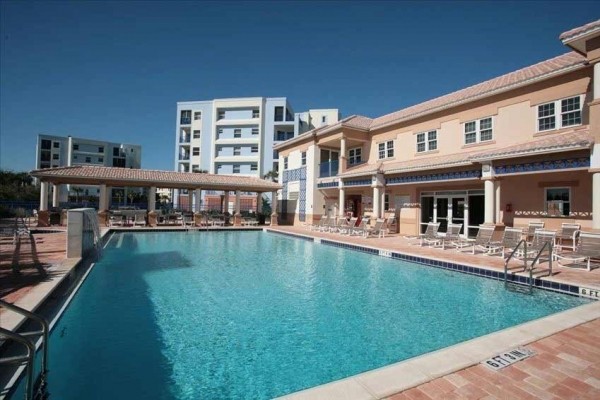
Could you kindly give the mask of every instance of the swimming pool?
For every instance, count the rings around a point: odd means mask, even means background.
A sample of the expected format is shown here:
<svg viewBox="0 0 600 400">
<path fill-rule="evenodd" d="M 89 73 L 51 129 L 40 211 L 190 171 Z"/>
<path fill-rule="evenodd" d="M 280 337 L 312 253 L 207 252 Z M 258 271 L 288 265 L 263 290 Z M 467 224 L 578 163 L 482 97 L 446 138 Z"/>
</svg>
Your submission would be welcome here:
<svg viewBox="0 0 600 400">
<path fill-rule="evenodd" d="M 101 261 L 97 263 L 53 331 L 51 340 L 49 390 L 52 397 L 63 399 L 130 399 L 271 398 L 366 371 L 589 302 L 585 299 L 538 290 L 532 295 L 507 292 L 501 282 L 314 243 L 265 232 L 137 233 L 116 233 L 109 242 Z"/>
</svg>

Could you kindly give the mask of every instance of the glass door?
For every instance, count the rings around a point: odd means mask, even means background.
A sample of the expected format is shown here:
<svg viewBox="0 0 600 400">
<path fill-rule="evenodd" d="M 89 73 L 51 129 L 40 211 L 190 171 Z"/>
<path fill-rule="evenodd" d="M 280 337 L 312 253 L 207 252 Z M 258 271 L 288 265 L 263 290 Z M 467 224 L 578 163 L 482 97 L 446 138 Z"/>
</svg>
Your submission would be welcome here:
<svg viewBox="0 0 600 400">
<path fill-rule="evenodd" d="M 451 222 L 457 224 L 462 224 L 463 226 L 460 233 L 464 233 L 465 225 L 465 197 L 452 197 L 451 204 Z"/>
<path fill-rule="evenodd" d="M 436 197 L 436 213 L 435 222 L 441 223 L 440 224 L 438 232 L 446 232 L 447 228 L 449 212 L 449 197 Z"/>
<path fill-rule="evenodd" d="M 421 216 L 420 233 L 424 233 L 427 227 L 427 223 L 434 221 L 434 198 L 427 196 L 428 197 L 423 196 L 421 199 Z"/>
</svg>

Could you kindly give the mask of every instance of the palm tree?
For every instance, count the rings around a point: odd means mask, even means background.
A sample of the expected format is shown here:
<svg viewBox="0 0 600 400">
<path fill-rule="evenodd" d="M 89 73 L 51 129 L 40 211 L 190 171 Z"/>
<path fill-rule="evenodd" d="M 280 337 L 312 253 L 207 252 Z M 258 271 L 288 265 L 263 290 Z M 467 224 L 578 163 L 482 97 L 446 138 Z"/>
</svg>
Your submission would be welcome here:
<svg viewBox="0 0 600 400">
<path fill-rule="evenodd" d="M 79 187 L 72 187 L 71 190 L 76 193 L 75 194 L 76 198 L 75 203 L 78 203 L 79 201 L 79 194 L 83 192 L 84 190 L 83 188 Z"/>
<path fill-rule="evenodd" d="M 278 171 L 272 170 L 263 176 L 263 179 L 267 179 L 272 181 L 274 182 L 278 182 Z"/>
</svg>

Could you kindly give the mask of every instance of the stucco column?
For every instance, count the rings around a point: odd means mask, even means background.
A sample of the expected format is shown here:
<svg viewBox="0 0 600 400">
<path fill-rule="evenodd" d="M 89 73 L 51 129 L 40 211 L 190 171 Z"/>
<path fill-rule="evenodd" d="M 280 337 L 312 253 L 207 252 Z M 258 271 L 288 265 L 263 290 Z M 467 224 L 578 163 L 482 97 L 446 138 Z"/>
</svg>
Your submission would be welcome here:
<svg viewBox="0 0 600 400">
<path fill-rule="evenodd" d="M 373 189 L 373 195 L 372 199 L 373 203 L 373 215 L 375 219 L 379 218 L 380 216 L 380 202 L 381 200 L 380 189 L 378 186 L 374 186 Z"/>
<path fill-rule="evenodd" d="M 592 218 L 592 228 L 595 229 L 600 230 L 600 171 L 592 174 Z"/>
<path fill-rule="evenodd" d="M 385 198 L 386 192 L 385 187 L 382 187 L 380 191 L 381 192 L 380 205 L 380 217 L 383 218 L 385 217 Z"/>
<path fill-rule="evenodd" d="M 223 208 L 222 212 L 224 213 L 229 211 L 229 190 L 227 190 L 224 192 L 223 203 Z"/>
<path fill-rule="evenodd" d="M 107 188 L 105 184 L 102 185 L 100 185 L 99 201 L 98 208 L 98 222 L 100 226 L 108 226 L 107 197 Z"/>
<path fill-rule="evenodd" d="M 233 225 L 236 226 L 241 226 L 241 211 L 240 206 L 241 198 L 241 194 L 240 190 L 236 190 L 235 195 L 235 211 Z"/>
<path fill-rule="evenodd" d="M 54 208 L 59 207 L 59 200 L 60 184 L 53 184 L 52 203 L 52 207 Z"/>
<path fill-rule="evenodd" d="M 594 64 L 594 70 L 593 89 L 593 100 L 600 100 L 600 62 L 598 62 Z"/>
<path fill-rule="evenodd" d="M 497 180 L 494 181 L 495 193 L 495 221 L 497 224 L 501 224 L 503 222 L 501 206 L 501 181 Z"/>
<path fill-rule="evenodd" d="M 148 190 L 148 207 L 147 224 L 150 226 L 156 226 L 158 221 L 158 214 L 155 210 L 156 202 L 156 186 L 151 186 Z"/>
<path fill-rule="evenodd" d="M 257 214 L 262 213 L 262 203 L 263 205 L 262 193 L 258 193 L 257 196 L 257 201 L 256 212 Z"/>
<path fill-rule="evenodd" d="M 343 217 L 345 214 L 345 188 L 342 186 L 340 181 L 339 194 L 339 207 L 338 212 L 340 217 Z"/>
<path fill-rule="evenodd" d="M 342 136 L 341 140 L 340 141 L 340 163 L 338 169 L 339 173 L 341 173 L 345 171 L 347 166 L 346 145 L 346 141 L 345 137 Z"/>
<path fill-rule="evenodd" d="M 272 207 L 271 222 L 271 226 L 276 226 L 278 225 L 277 204 L 278 200 L 277 199 L 277 192 L 275 191 L 273 192 L 272 193 Z"/>
<path fill-rule="evenodd" d="M 50 226 L 48 207 L 48 182 L 40 182 L 40 204 L 38 214 L 38 227 L 45 227 Z"/>
<path fill-rule="evenodd" d="M 201 211 L 201 205 L 202 193 L 202 189 L 198 188 L 199 189 L 195 189 L 194 193 L 195 209 L 194 208 L 195 213 L 200 213 Z"/>
<path fill-rule="evenodd" d="M 494 181 L 491 179 L 485 179 L 484 182 L 484 196 L 485 200 L 484 223 L 487 224 L 494 224 L 494 214 L 495 210 L 494 205 L 495 201 Z"/>
</svg>

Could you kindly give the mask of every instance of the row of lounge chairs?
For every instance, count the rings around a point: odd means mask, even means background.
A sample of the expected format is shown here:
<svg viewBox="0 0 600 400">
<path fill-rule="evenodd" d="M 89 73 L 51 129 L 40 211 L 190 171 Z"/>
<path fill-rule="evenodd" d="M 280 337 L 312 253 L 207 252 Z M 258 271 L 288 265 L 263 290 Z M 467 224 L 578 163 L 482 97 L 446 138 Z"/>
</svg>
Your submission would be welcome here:
<svg viewBox="0 0 600 400">
<path fill-rule="evenodd" d="M 476 238 L 464 238 L 459 235 L 463 224 L 448 224 L 447 232 L 443 234 L 438 233 L 440 223 L 429 223 L 425 232 L 418 237 L 421 246 L 426 244 L 432 247 L 439 247 L 443 249 L 447 247 L 456 248 L 459 252 L 469 248 L 474 255 L 478 251 L 486 255 L 500 254 L 504 259 L 508 251 L 515 251 L 514 257 L 533 259 L 539 252 L 544 250 L 544 245 L 549 242 L 553 245 L 550 249 L 550 257 L 559 262 L 566 260 L 573 262 L 585 262 L 587 270 L 591 271 L 591 259 L 600 258 L 600 233 L 594 233 L 582 232 L 572 226 L 565 227 L 559 232 L 544 229 L 538 225 L 533 228 L 528 228 L 525 232 L 521 229 L 508 227 L 503 231 L 502 238 L 497 241 L 492 240 L 495 228 L 491 226 L 480 225 Z M 528 246 L 517 247 L 524 236 Z M 564 240 L 572 240 L 571 245 L 565 245 Z"/>
<path fill-rule="evenodd" d="M 370 217 L 363 217 L 359 224 L 357 216 L 349 219 L 343 218 L 337 218 L 324 217 L 317 223 L 310 226 L 310 230 L 317 231 L 335 233 L 352 236 L 353 235 L 365 237 L 367 238 L 372 236 L 385 237 L 385 235 L 388 231 L 388 221 L 384 219 L 377 219 L 374 225 L 370 226 Z"/>
</svg>

